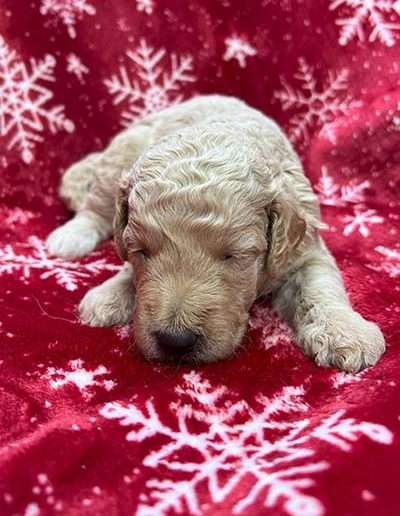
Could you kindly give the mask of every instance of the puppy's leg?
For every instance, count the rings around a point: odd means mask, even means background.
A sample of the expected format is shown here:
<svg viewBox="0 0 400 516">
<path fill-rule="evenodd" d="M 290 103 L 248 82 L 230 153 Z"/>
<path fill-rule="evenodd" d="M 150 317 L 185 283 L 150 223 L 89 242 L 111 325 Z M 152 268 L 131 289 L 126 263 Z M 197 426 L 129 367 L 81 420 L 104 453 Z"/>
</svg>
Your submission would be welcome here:
<svg viewBox="0 0 400 516">
<path fill-rule="evenodd" d="M 133 271 L 130 264 L 125 263 L 123 269 L 100 285 L 88 291 L 80 303 L 79 310 L 81 321 L 92 326 L 110 326 L 118 324 L 126 324 L 131 320 L 133 307 L 134 297 Z"/>
<path fill-rule="evenodd" d="M 377 325 L 364 319 L 359 313 L 353 311 L 345 291 L 340 273 L 332 256 L 322 243 L 321 247 L 316 248 L 309 256 L 301 267 L 291 274 L 286 282 L 276 294 L 274 302 L 275 306 L 296 330 L 299 345 L 304 349 L 305 353 L 313 358 L 317 364 L 325 367 L 332 366 L 347 372 L 356 372 L 377 362 L 385 350 L 385 345 L 383 335 Z"/>
<path fill-rule="evenodd" d="M 129 170 L 135 161 L 150 142 L 153 130 L 150 126 L 143 124 L 137 124 L 116 137 L 105 151 L 88 157 L 72 167 L 65 174 L 66 178 L 61 187 L 61 194 L 68 201 L 68 197 L 72 198 L 68 204 L 79 209 L 75 217 L 49 235 L 47 243 L 50 254 L 67 259 L 72 259 L 82 257 L 90 253 L 102 241 L 111 236 L 113 219 L 115 211 L 115 197 L 121 173 L 125 170 Z M 81 177 L 92 175 L 93 180 L 89 190 L 85 195 L 77 194 L 76 189 L 81 187 L 85 181 L 82 182 Z"/>
</svg>

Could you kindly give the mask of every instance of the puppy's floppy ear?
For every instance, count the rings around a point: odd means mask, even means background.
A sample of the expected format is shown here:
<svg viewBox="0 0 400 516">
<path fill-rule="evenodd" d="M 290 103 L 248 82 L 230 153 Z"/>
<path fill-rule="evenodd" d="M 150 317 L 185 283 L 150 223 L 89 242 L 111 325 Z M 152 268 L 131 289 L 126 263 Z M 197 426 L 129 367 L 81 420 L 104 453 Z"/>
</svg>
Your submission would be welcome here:
<svg viewBox="0 0 400 516">
<path fill-rule="evenodd" d="M 307 228 L 306 217 L 300 208 L 296 199 L 287 192 L 278 195 L 267 209 L 267 234 L 268 250 L 267 263 L 268 273 L 272 276 L 279 274 L 285 266 L 290 258 L 303 240 L 306 234 Z"/>
<path fill-rule="evenodd" d="M 115 212 L 113 224 L 114 234 L 114 239 L 120 259 L 124 261 L 127 260 L 127 250 L 124 242 L 123 235 L 125 229 L 128 223 L 128 216 L 129 212 L 128 199 L 132 184 L 131 176 L 127 174 L 121 178 L 116 199 Z"/>
</svg>

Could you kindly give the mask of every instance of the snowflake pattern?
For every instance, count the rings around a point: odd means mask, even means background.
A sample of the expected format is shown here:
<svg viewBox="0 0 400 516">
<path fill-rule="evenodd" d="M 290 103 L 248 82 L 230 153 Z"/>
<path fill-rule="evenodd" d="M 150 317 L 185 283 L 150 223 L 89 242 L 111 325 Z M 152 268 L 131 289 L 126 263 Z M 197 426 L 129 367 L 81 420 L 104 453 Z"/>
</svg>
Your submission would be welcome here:
<svg viewBox="0 0 400 516">
<path fill-rule="evenodd" d="M 120 266 L 107 263 L 104 258 L 96 258 L 96 253 L 91 255 L 90 260 L 83 263 L 76 261 L 68 261 L 60 259 L 54 259 L 49 257 L 44 241 L 35 236 L 31 236 L 26 243 L 11 245 L 7 244 L 2 248 L 0 248 L 0 275 L 5 274 L 9 274 L 20 273 L 22 279 L 26 284 L 34 271 L 40 271 L 39 278 L 46 280 L 53 277 L 59 285 L 70 291 L 76 290 L 83 281 L 99 274 L 104 271 L 115 271 L 120 270 Z"/>
<path fill-rule="evenodd" d="M 49 380 L 50 386 L 54 389 L 58 389 L 66 385 L 75 385 L 79 390 L 84 398 L 88 400 L 94 396 L 93 387 L 102 387 L 108 391 L 112 390 L 116 385 L 114 381 L 110 379 L 104 379 L 103 377 L 110 374 L 110 372 L 105 366 L 101 365 L 92 370 L 84 368 L 84 362 L 80 359 L 68 361 L 68 369 L 51 367 L 48 367 L 42 378 Z"/>
<path fill-rule="evenodd" d="M 56 499 L 54 491 L 54 486 L 45 473 L 39 473 L 36 478 L 36 482 L 32 488 L 32 493 L 36 498 L 40 504 L 35 501 L 28 503 L 23 514 L 26 516 L 40 516 L 42 512 L 43 503 L 50 509 L 58 512 L 63 510 L 64 504 L 60 501 Z"/>
<path fill-rule="evenodd" d="M 31 59 L 29 67 L 19 60 L 15 51 L 11 50 L 0 35 L 0 136 L 9 137 L 8 150 L 16 147 L 20 150 L 22 160 L 29 165 L 33 160 L 33 149 L 36 143 L 44 140 L 40 133 L 44 131 L 46 123 L 52 133 L 62 130 L 69 132 L 74 131 L 74 124 L 64 116 L 64 106 L 59 105 L 51 108 L 47 104 L 53 97 L 53 93 L 41 83 L 46 82 L 54 82 L 54 69 L 56 61 L 52 55 L 46 55 L 42 60 Z"/>
<path fill-rule="evenodd" d="M 319 85 L 315 77 L 314 68 L 307 63 L 304 59 L 300 57 L 298 71 L 294 76 L 299 82 L 299 88 L 295 89 L 282 78 L 283 89 L 275 93 L 273 97 L 280 101 L 284 111 L 294 109 L 298 111 L 292 118 L 290 122 L 289 135 L 294 142 L 307 142 L 310 137 L 310 131 L 330 123 L 337 116 L 346 114 L 350 108 L 360 105 L 347 94 L 348 84 L 348 69 L 343 69 L 336 73 L 330 71 L 325 84 Z"/>
<path fill-rule="evenodd" d="M 169 105 L 179 103 L 182 99 L 182 95 L 177 92 L 181 84 L 194 81 L 194 77 L 190 73 L 192 69 L 192 58 L 188 56 L 180 58 L 175 54 L 171 54 L 171 72 L 162 72 L 162 65 L 167 52 L 163 49 L 156 50 L 152 47 L 147 45 L 146 41 L 142 39 L 136 51 L 127 51 L 128 57 L 135 67 L 136 79 L 132 79 L 126 67 L 121 65 L 118 75 L 114 75 L 104 81 L 110 94 L 114 96 L 114 104 L 117 105 L 127 101 L 128 109 L 122 112 L 123 125 L 128 126 L 137 119 L 145 116 L 150 113 L 163 109 Z"/>
<path fill-rule="evenodd" d="M 36 214 L 28 210 L 22 209 L 18 207 L 12 208 L 4 207 L 0 208 L 0 212 L 2 216 L 3 222 L 5 226 L 14 229 L 19 226 L 24 226 L 30 221 L 36 218 L 37 216 Z"/>
<path fill-rule="evenodd" d="M 375 247 L 375 251 L 381 256 L 379 263 L 373 264 L 368 264 L 368 267 L 373 270 L 379 272 L 383 272 L 387 273 L 390 277 L 395 278 L 400 277 L 400 250 L 390 249 L 384 246 L 380 245 L 380 246 Z"/>
<path fill-rule="evenodd" d="M 304 387 L 287 386 L 271 399 L 259 394 L 253 406 L 233 395 L 222 385 L 214 386 L 198 373 L 192 372 L 183 376 L 184 382 L 175 388 L 180 401 L 170 403 L 170 410 L 177 419 L 177 425 L 172 425 L 161 420 L 152 400 L 148 400 L 143 410 L 132 404 L 125 405 L 118 402 L 107 403 L 99 411 L 104 418 L 119 420 L 121 425 L 132 427 L 125 437 L 128 442 L 141 443 L 156 436 L 161 437 L 164 442 L 144 456 L 143 465 L 156 471 L 146 484 L 146 493 L 141 494 L 137 516 L 167 515 L 171 512 L 201 514 L 204 500 L 205 487 L 213 503 L 222 503 L 227 497 L 234 498 L 236 486 L 241 486 L 240 496 L 233 507 L 233 514 L 244 514 L 254 504 L 263 505 L 270 510 L 282 503 L 287 513 L 293 516 L 317 516 L 323 514 L 324 508 L 318 498 L 305 491 L 314 485 L 313 475 L 329 468 L 330 464 L 318 456 L 313 444 L 324 442 L 344 452 L 350 452 L 352 444 L 363 436 L 375 442 L 388 445 L 393 441 L 393 435 L 385 426 L 345 417 L 345 410 L 339 410 L 316 422 L 301 416 L 309 407 L 303 400 Z M 169 479 L 179 471 L 179 479 Z M 248 491 L 242 491 L 245 484 Z"/>
<path fill-rule="evenodd" d="M 82 18 L 85 14 L 90 15 L 94 15 L 96 12 L 95 8 L 86 0 L 42 0 L 40 11 L 42 15 L 50 14 L 61 19 L 64 24 L 67 28 L 68 33 L 71 38 L 75 38 L 77 34 L 75 27 L 77 20 Z"/>
<path fill-rule="evenodd" d="M 340 18 L 335 22 L 340 28 L 339 43 L 344 46 L 354 39 L 358 38 L 362 42 L 366 40 L 365 31 L 365 25 L 369 25 L 372 29 L 368 38 L 369 43 L 377 40 L 390 47 L 395 44 L 395 31 L 400 29 L 400 24 L 392 21 L 393 17 L 397 18 L 400 14 L 400 0 L 331 0 L 329 8 L 332 10 L 342 8 L 354 13 L 350 16 L 345 18 Z"/>
<path fill-rule="evenodd" d="M 376 210 L 370 209 L 365 209 L 362 205 L 358 205 L 354 207 L 354 213 L 351 215 L 345 215 L 343 218 L 346 224 L 343 230 L 343 235 L 348 236 L 357 230 L 366 239 L 370 234 L 369 225 L 374 224 L 380 224 L 384 222 L 384 217 L 377 215 Z"/>
<path fill-rule="evenodd" d="M 89 73 L 89 69 L 85 66 L 77 55 L 73 53 L 69 53 L 66 58 L 67 62 L 67 68 L 66 68 L 69 73 L 73 74 L 77 77 L 80 82 L 84 82 L 84 75 Z"/>
<path fill-rule="evenodd" d="M 154 8 L 154 0 L 136 0 L 136 4 L 138 12 L 143 12 L 148 15 L 152 15 Z"/>
<path fill-rule="evenodd" d="M 256 50 L 245 38 L 235 35 L 230 36 L 225 39 L 226 50 L 223 59 L 226 61 L 233 59 L 236 59 L 238 63 L 241 68 L 246 68 L 246 61 L 247 57 L 251 57 L 256 55 Z"/>
<path fill-rule="evenodd" d="M 350 204 L 359 204 L 365 202 L 365 197 L 364 192 L 371 186 L 369 180 L 365 180 L 361 182 L 357 183 L 353 181 L 347 185 L 339 186 L 329 174 L 326 166 L 322 166 L 321 171 L 321 176 L 317 184 L 315 185 L 315 189 L 318 195 L 321 204 L 329 206 L 341 207 Z"/>
<path fill-rule="evenodd" d="M 294 341 L 294 336 L 292 331 L 286 323 L 272 310 L 262 305 L 256 305 L 253 310 L 249 323 L 250 328 L 254 330 L 261 330 L 260 341 L 263 348 L 268 349 L 278 344 L 283 345 L 290 344 Z"/>
</svg>

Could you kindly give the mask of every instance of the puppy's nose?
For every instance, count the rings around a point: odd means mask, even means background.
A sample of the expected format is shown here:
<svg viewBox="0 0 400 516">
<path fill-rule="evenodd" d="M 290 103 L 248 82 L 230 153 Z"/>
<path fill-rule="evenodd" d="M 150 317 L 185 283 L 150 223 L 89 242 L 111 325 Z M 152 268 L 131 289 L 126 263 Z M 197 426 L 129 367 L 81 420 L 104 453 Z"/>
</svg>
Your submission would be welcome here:
<svg viewBox="0 0 400 516">
<path fill-rule="evenodd" d="M 158 345 L 165 353 L 177 355 L 182 355 L 189 352 L 193 350 L 194 347 L 198 338 L 196 334 L 188 330 L 173 332 L 164 331 L 155 333 L 156 340 Z"/>
</svg>

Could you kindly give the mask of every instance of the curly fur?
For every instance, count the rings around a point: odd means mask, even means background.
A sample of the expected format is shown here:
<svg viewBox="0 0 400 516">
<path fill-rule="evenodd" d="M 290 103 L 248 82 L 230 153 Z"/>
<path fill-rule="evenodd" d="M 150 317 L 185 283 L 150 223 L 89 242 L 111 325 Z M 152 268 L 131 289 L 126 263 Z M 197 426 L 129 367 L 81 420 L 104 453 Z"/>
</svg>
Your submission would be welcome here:
<svg viewBox="0 0 400 516">
<path fill-rule="evenodd" d="M 77 210 L 76 217 L 49 236 L 48 245 L 51 253 L 71 259 L 86 254 L 113 232 L 119 255 L 127 264 L 122 272 L 87 294 L 80 305 L 82 320 L 93 325 L 107 325 L 129 321 L 133 312 L 136 343 L 149 359 L 171 359 L 158 345 L 154 336 L 157 332 L 174 332 L 187 330 L 201 336 L 200 344 L 185 358 L 193 362 L 215 361 L 231 355 L 239 346 L 247 325 L 249 308 L 257 297 L 271 293 L 276 307 L 296 330 L 299 345 L 322 366 L 334 366 L 347 371 L 355 371 L 375 363 L 384 351 L 384 340 L 377 326 L 365 320 L 351 309 L 337 266 L 318 233 L 322 226 L 317 199 L 302 169 L 300 161 L 284 134 L 274 122 L 237 99 L 219 96 L 203 96 L 154 114 L 118 135 L 104 152 L 90 156 L 67 171 L 62 182 L 61 195 L 69 206 Z"/>
</svg>

